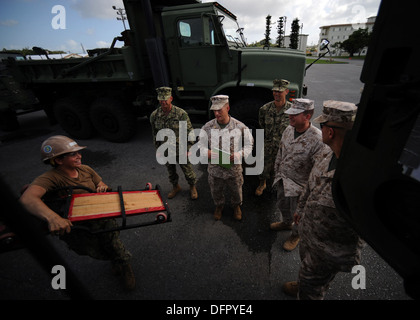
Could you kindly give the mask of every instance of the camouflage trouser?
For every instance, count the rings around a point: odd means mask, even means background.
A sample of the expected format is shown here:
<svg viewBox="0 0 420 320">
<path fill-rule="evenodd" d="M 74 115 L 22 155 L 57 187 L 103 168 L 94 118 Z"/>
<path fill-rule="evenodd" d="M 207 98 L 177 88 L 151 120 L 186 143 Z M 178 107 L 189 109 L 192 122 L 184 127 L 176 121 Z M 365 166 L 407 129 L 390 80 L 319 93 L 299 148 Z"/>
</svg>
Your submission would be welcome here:
<svg viewBox="0 0 420 320">
<path fill-rule="evenodd" d="M 216 177 L 209 175 L 208 180 L 213 200 L 216 206 L 223 205 L 225 204 L 224 190 L 226 186 L 229 189 L 231 194 L 231 203 L 232 207 L 242 204 L 242 186 L 244 181 L 242 174 L 235 177 L 225 179 Z"/>
<path fill-rule="evenodd" d="M 264 168 L 263 172 L 259 175 L 259 180 L 268 180 L 272 177 L 274 168 L 274 166 L 279 146 L 274 146 L 273 144 L 269 143 L 265 143 L 264 146 Z"/>
<path fill-rule="evenodd" d="M 303 300 L 323 300 L 331 282 L 340 270 L 334 265 L 313 256 L 310 251 L 305 246 L 304 242 L 302 240 L 299 248 L 299 252 L 301 260 L 301 265 L 299 271 L 298 280 L 299 286 L 298 299 Z"/>
<path fill-rule="evenodd" d="M 298 196 L 294 197 L 286 197 L 285 195 L 283 181 L 281 180 L 276 184 L 277 194 L 277 200 L 276 205 L 279 210 L 282 217 L 282 220 L 284 223 L 291 224 L 293 223 L 293 214 L 295 213 L 297 206 Z M 298 236 L 298 226 L 295 224 L 293 224 L 292 229 L 292 236 Z"/>
<path fill-rule="evenodd" d="M 130 262 L 132 254 L 126 249 L 119 236 L 119 232 L 117 231 L 94 234 L 81 230 L 74 229 L 68 234 L 63 235 L 60 238 L 67 243 L 70 249 L 81 255 L 87 255 L 93 258 L 101 260 L 109 260 L 115 263 L 122 264 L 126 264 Z M 93 232 L 106 229 L 116 228 L 118 225 L 115 219 L 102 219 L 104 220 L 99 220 L 83 222 L 76 224 L 88 228 Z"/>
<path fill-rule="evenodd" d="M 196 175 L 193 169 L 191 164 L 189 162 L 186 164 L 179 164 L 189 185 L 191 186 L 196 184 Z M 170 183 L 173 185 L 177 185 L 178 183 L 179 177 L 176 170 L 176 166 L 177 165 L 173 164 L 166 163 L 166 166 L 168 171 Z"/>
</svg>

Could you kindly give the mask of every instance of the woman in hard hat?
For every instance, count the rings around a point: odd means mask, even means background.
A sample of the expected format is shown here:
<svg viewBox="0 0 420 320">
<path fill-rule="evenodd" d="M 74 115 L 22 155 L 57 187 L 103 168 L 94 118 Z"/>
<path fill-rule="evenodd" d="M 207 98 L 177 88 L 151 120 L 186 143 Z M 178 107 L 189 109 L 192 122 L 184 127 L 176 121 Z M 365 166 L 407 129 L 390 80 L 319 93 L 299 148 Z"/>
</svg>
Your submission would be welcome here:
<svg viewBox="0 0 420 320">
<path fill-rule="evenodd" d="M 46 205 L 42 199 L 46 193 L 63 187 L 74 186 L 82 186 L 98 192 L 106 192 L 108 187 L 91 167 L 82 164 L 80 151 L 86 147 L 80 146 L 73 140 L 65 136 L 56 135 L 49 138 L 42 143 L 41 150 L 41 158 L 44 163 L 52 165 L 53 168 L 35 179 L 21 196 L 20 201 L 30 213 L 47 222 L 49 230 L 52 234 L 57 235 L 68 244 L 71 249 L 80 254 L 87 255 L 97 259 L 106 260 L 111 260 L 115 271 L 122 271 L 126 288 L 133 289 L 135 285 L 135 278 L 130 264 L 131 254 L 124 246 L 117 232 L 107 232 L 94 235 L 83 231 L 71 229 L 72 225 L 71 221 L 62 217 Z M 110 229 L 118 227 L 114 219 L 103 219 L 83 222 L 84 225 L 93 230 Z M 89 191 L 75 188 L 74 193 L 84 193 Z"/>
</svg>

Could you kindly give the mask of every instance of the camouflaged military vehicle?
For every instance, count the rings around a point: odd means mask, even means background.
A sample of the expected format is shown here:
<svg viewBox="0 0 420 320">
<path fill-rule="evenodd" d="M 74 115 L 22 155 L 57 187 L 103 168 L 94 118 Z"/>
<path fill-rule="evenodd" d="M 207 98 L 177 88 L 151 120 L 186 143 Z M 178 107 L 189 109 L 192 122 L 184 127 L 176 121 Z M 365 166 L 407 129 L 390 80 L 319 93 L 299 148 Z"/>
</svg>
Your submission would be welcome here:
<svg viewBox="0 0 420 320">
<path fill-rule="evenodd" d="M 272 99 L 272 81 L 277 78 L 289 79 L 290 83 L 289 99 L 301 97 L 305 67 L 305 52 L 291 49 L 247 47 L 242 31 L 237 22 L 236 16 L 217 2 L 201 3 L 195 0 L 123 0 L 130 28 L 114 38 L 111 47 L 105 50 L 91 50 L 86 58 L 70 59 L 13 61 L 10 68 L 16 80 L 20 85 L 33 91 L 48 114 L 53 115 L 64 130 L 74 138 L 87 139 L 97 132 L 110 141 L 120 142 L 128 140 L 136 131 L 136 117 L 149 115 L 157 106 L 155 87 L 170 86 L 173 90 L 174 104 L 187 110 L 193 122 L 204 123 L 211 115 L 209 111 L 209 97 L 223 93 L 230 96 L 231 114 L 252 127 L 258 127 L 258 108 Z M 114 47 L 118 41 L 124 42 L 122 47 Z"/>
<path fill-rule="evenodd" d="M 39 102 L 36 98 L 31 90 L 27 90 L 21 87 L 19 83 L 17 83 L 7 68 L 7 60 L 25 60 L 24 56 L 18 53 L 10 51 L 2 51 L 0 54 L 0 130 L 11 131 L 15 130 L 19 128 L 19 123 L 17 119 L 17 116 L 33 111 L 40 110 Z"/>
</svg>

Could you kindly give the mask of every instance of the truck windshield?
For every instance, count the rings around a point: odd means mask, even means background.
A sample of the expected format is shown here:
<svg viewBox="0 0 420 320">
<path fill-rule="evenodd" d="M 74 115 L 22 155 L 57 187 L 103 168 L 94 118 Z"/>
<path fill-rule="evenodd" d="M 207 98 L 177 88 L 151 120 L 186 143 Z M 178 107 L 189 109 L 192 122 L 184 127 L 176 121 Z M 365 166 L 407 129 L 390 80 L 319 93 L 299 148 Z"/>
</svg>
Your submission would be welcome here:
<svg viewBox="0 0 420 320">
<path fill-rule="evenodd" d="M 221 11 L 217 10 L 218 11 L 219 21 L 220 21 L 224 31 L 227 41 L 229 45 L 240 46 L 244 47 L 245 46 L 246 46 L 242 30 L 239 26 L 236 20 L 227 15 Z"/>
</svg>

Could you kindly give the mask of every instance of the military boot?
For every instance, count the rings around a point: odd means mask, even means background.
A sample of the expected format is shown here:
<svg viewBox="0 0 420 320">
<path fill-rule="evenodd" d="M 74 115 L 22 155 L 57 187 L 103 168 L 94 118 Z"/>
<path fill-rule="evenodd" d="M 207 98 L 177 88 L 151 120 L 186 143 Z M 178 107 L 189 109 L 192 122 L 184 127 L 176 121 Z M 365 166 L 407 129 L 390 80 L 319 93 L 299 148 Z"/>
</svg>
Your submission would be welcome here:
<svg viewBox="0 0 420 320">
<path fill-rule="evenodd" d="M 181 186 L 180 188 L 179 184 L 175 184 L 177 185 L 174 185 L 172 190 L 171 191 L 168 195 L 168 199 L 171 199 L 175 197 L 177 193 L 181 191 Z"/>
<path fill-rule="evenodd" d="M 196 188 L 195 185 L 191 185 L 193 186 L 190 186 L 190 195 L 192 200 L 196 200 L 198 197 L 198 193 Z"/>
<path fill-rule="evenodd" d="M 288 224 L 283 222 L 275 222 L 270 224 L 270 229 L 276 231 L 292 230 L 292 224 Z"/>
<path fill-rule="evenodd" d="M 234 207 L 234 219 L 240 221 L 242 218 L 242 213 L 239 205 L 238 205 Z"/>
<path fill-rule="evenodd" d="M 217 205 L 215 210 L 214 215 L 215 220 L 220 220 L 222 215 L 223 207 L 225 206 L 221 205 Z"/>
<path fill-rule="evenodd" d="M 135 279 L 134 273 L 130 264 L 125 264 L 118 262 L 113 262 L 112 265 L 112 273 L 116 276 L 122 276 L 123 284 L 124 282 L 124 287 L 129 290 L 133 290 L 135 287 L 136 282 Z"/>
<path fill-rule="evenodd" d="M 256 197 L 257 196 L 261 196 L 263 192 L 266 188 L 266 180 L 260 180 L 260 183 L 255 192 Z"/>
<path fill-rule="evenodd" d="M 298 285 L 297 281 L 290 281 L 292 282 L 287 282 L 283 284 L 282 289 L 284 293 L 290 296 L 297 298 L 298 293 L 299 289 L 299 285 Z"/>
<path fill-rule="evenodd" d="M 283 245 L 284 250 L 289 251 L 291 251 L 295 249 L 299 242 L 300 238 L 298 235 L 291 235 L 289 238 Z"/>
<path fill-rule="evenodd" d="M 133 270 L 132 269 L 131 264 L 125 264 L 121 266 L 121 271 L 125 288 L 129 290 L 133 290 L 135 287 L 136 282 Z"/>
</svg>

